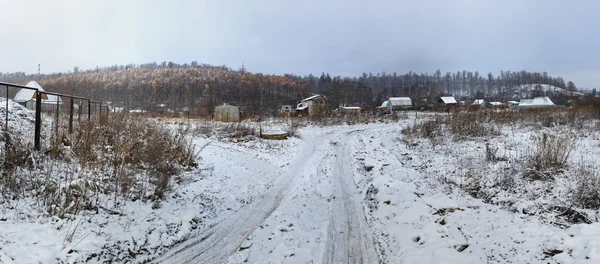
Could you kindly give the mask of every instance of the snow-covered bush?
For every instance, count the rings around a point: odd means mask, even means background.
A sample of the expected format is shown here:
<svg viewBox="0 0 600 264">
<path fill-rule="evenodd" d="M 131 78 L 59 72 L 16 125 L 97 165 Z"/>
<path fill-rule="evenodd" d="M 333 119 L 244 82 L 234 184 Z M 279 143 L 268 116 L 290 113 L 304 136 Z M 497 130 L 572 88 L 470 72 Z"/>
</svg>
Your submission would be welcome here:
<svg viewBox="0 0 600 264">
<path fill-rule="evenodd" d="M 401 132 L 405 135 L 410 136 L 416 136 L 431 139 L 441 135 L 442 133 L 442 119 L 438 118 L 432 120 L 427 120 L 406 128 Z"/>
<path fill-rule="evenodd" d="M 169 188 L 172 177 L 179 174 L 181 170 L 197 166 L 193 145 L 186 138 L 186 130 L 172 130 L 151 120 L 124 116 L 115 116 L 103 124 L 92 122 L 82 125 L 71 135 L 60 135 L 55 137 L 48 151 L 30 154 L 23 150 L 31 150 L 30 146 L 26 148 L 21 147 L 9 148 L 9 153 L 18 164 L 7 183 L 10 191 L 13 195 L 35 196 L 41 199 L 48 213 L 62 218 L 77 213 L 80 209 L 95 210 L 106 205 L 98 204 L 98 195 L 112 195 L 115 204 L 122 199 L 127 200 L 156 201 L 164 198 Z M 36 163 L 30 166 L 24 166 L 24 163 Z"/>
<path fill-rule="evenodd" d="M 460 138 L 475 137 L 480 137 L 498 134 L 498 130 L 492 122 L 489 113 L 491 111 L 472 111 L 468 112 L 464 111 L 455 111 L 448 117 L 447 126 L 449 131 L 456 136 Z"/>
<path fill-rule="evenodd" d="M 576 143 L 576 138 L 569 134 L 555 135 L 544 133 L 538 136 L 534 136 L 532 144 L 532 152 L 527 157 L 527 164 L 529 168 L 533 169 L 537 172 L 545 172 L 552 169 L 557 169 L 566 165 L 568 158 Z"/>
<path fill-rule="evenodd" d="M 600 208 L 600 176 L 598 173 L 596 168 L 592 166 L 582 164 L 576 169 L 574 178 L 575 182 L 575 185 L 573 189 L 573 194 L 572 199 L 574 204 L 579 207 L 583 208 L 592 209 L 596 209 Z"/>
<path fill-rule="evenodd" d="M 5 177 L 2 182 L 4 184 L 3 189 L 6 191 L 21 191 L 24 186 L 23 182 L 18 175 L 19 168 L 28 165 L 30 162 L 31 152 L 32 146 L 21 141 L 19 137 L 14 136 L 7 132 L 4 137 L 6 150 L 5 155 L 5 161 L 2 169 L 5 175 L 2 175 Z"/>
</svg>

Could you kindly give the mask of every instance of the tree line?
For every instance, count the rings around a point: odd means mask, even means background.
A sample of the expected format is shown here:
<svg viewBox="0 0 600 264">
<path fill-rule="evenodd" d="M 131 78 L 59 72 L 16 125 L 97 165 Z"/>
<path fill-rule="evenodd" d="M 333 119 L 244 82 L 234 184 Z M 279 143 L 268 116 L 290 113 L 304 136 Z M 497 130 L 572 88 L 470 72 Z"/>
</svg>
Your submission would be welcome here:
<svg viewBox="0 0 600 264">
<path fill-rule="evenodd" d="M 131 109 L 143 109 L 154 110 L 163 105 L 171 109 L 189 109 L 198 113 L 211 114 L 215 105 L 226 103 L 243 106 L 250 111 L 265 111 L 265 109 L 275 109 L 284 104 L 294 104 L 311 93 L 321 93 L 327 96 L 333 106 L 343 105 L 369 107 L 380 105 L 385 98 L 392 96 L 408 96 L 414 100 L 427 99 L 436 100 L 441 95 L 452 95 L 456 97 L 493 97 L 501 101 L 523 97 L 523 91 L 537 90 L 542 85 L 549 85 L 571 91 L 577 91 L 575 84 L 560 77 L 549 76 L 546 72 L 502 71 L 496 77 L 491 73 L 484 75 L 469 71 L 448 72 L 444 74 L 439 70 L 431 74 L 410 72 L 403 74 L 391 73 L 364 73 L 358 77 L 332 76 L 328 73 L 322 73 L 319 78 L 313 75 L 301 76 L 292 74 L 274 75 L 248 72 L 243 66 L 236 70 L 223 66 L 201 64 L 195 62 L 180 64 L 171 62 L 119 65 L 85 70 L 81 70 L 77 67 L 66 73 L 38 74 L 12 73 L 0 73 L 0 80 L 22 84 L 35 79 L 48 91 L 78 95 L 111 102 L 116 106 L 121 106 Z"/>
</svg>

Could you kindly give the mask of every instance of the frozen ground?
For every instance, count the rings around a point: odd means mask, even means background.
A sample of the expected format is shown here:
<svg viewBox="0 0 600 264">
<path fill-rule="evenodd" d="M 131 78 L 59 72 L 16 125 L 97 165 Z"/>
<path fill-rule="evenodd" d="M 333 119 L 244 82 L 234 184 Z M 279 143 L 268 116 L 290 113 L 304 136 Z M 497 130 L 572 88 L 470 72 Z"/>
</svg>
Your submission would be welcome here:
<svg viewBox="0 0 600 264">
<path fill-rule="evenodd" d="M 69 219 L 49 218 L 40 213 L 34 199 L 22 201 L 4 201 L 0 210 L 0 262 L 5 263 L 149 262 L 169 263 L 596 263 L 600 257 L 600 224 L 576 224 L 564 229 L 538 214 L 524 213 L 522 209 L 532 209 L 538 197 L 547 202 L 558 196 L 559 187 L 552 195 L 542 195 L 538 187 L 515 193 L 496 193 L 494 201 L 477 199 L 456 186 L 474 171 L 484 171 L 509 164 L 503 163 L 486 165 L 482 159 L 484 139 L 456 142 L 448 138 L 438 142 L 435 148 L 423 139 L 416 147 L 405 143 L 400 130 L 415 121 L 405 120 L 398 123 L 323 127 L 310 126 L 299 129 L 299 137 L 282 141 L 250 140 L 226 140 L 216 137 L 199 137 L 194 139 L 199 151 L 201 169 L 185 174 L 173 184 L 174 189 L 169 198 L 158 206 L 136 202 L 124 201 L 119 212 L 105 211 L 82 213 Z M 521 128 L 504 131 L 497 140 L 508 144 L 505 155 L 517 155 L 535 131 Z M 600 151 L 593 135 L 588 135 L 584 147 L 577 148 L 575 159 Z M 465 150 L 471 154 L 459 156 Z M 509 207 L 505 201 L 513 199 Z"/>
</svg>

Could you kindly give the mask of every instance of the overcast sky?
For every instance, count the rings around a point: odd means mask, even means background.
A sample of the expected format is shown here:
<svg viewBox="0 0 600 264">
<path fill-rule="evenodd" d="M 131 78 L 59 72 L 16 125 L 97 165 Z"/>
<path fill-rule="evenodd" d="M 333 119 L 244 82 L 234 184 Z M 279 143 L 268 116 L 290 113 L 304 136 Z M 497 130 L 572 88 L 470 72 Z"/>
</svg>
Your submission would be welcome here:
<svg viewBox="0 0 600 264">
<path fill-rule="evenodd" d="M 119 64 L 171 61 L 181 63 L 195 61 L 238 68 L 243 63 L 251 72 L 310 74 L 330 73 L 357 77 L 363 72 L 419 72 L 476 70 L 483 74 L 491 71 L 495 76 L 502 70 L 546 71 L 573 81 L 580 87 L 593 88 L 600 83 L 600 15 L 600 1 L 582 0 L 411 0 L 368 1 L 348 0 L 250 0 L 246 1 L 208 0 L 183 1 L 133 0 L 66 0 L 58 1 L 34 0 L 3 1 L 0 6 L 0 72 L 36 72 L 40 62 L 44 73 L 72 70 L 75 65 L 83 69 Z"/>
</svg>

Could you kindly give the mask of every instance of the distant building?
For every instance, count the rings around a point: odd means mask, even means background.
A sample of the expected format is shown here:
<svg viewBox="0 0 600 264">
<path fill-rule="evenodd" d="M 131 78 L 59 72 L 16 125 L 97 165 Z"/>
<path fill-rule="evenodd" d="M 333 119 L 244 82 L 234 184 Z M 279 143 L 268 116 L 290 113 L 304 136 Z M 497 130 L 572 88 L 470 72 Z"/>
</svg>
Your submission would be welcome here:
<svg viewBox="0 0 600 264">
<path fill-rule="evenodd" d="M 485 99 L 477 99 L 470 105 L 486 105 L 487 103 Z"/>
<path fill-rule="evenodd" d="M 345 107 L 341 107 L 341 108 L 345 114 L 360 114 L 362 110 L 362 108 L 360 107 L 349 107 L 343 106 Z"/>
<path fill-rule="evenodd" d="M 327 101 L 327 98 L 323 95 L 319 94 L 315 94 L 307 98 L 301 100 L 301 102 L 297 105 L 296 109 L 296 113 L 299 115 L 306 115 L 311 116 L 315 114 L 320 106 L 325 106 Z"/>
<path fill-rule="evenodd" d="M 289 117 L 293 115 L 292 114 L 293 110 L 291 105 L 283 105 L 280 110 L 280 112 L 281 116 L 285 117 Z"/>
<path fill-rule="evenodd" d="M 409 97 L 391 97 L 382 103 L 382 105 L 378 108 L 388 109 L 391 111 L 405 108 L 409 108 L 413 106 L 412 101 Z"/>
<path fill-rule="evenodd" d="M 45 92 L 45 90 L 35 81 L 29 81 L 25 86 L 36 89 L 37 90 L 25 89 L 20 89 L 14 97 L 13 101 L 22 105 L 30 109 L 35 109 L 36 105 L 36 95 L 37 91 Z M 41 93 L 42 102 L 41 100 L 42 110 L 48 111 L 56 109 L 56 107 L 62 105 L 62 99 L 58 96 L 47 94 Z"/>
<path fill-rule="evenodd" d="M 531 108 L 548 107 L 552 107 L 556 106 L 550 99 L 549 97 L 545 96 L 543 97 L 536 97 L 532 99 L 522 99 L 519 103 L 519 108 Z"/>
<path fill-rule="evenodd" d="M 230 122 L 237 122 L 241 121 L 241 118 L 240 111 L 239 107 L 225 104 L 215 107 L 215 121 Z"/>
<path fill-rule="evenodd" d="M 457 102 L 455 98 L 451 96 L 443 96 L 445 97 L 440 97 L 440 100 L 438 102 L 443 104 L 444 105 L 448 107 L 452 107 L 457 105 Z"/>
</svg>

